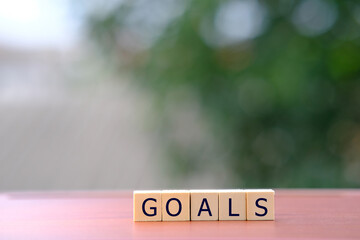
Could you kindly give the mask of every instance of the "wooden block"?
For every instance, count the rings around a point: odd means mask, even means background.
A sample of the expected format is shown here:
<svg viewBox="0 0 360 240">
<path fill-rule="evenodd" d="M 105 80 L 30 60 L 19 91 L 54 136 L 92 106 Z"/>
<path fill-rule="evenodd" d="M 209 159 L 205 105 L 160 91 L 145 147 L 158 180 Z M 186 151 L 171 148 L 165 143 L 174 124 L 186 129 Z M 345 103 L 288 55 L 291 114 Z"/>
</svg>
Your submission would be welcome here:
<svg viewBox="0 0 360 240">
<path fill-rule="evenodd" d="M 165 221 L 190 221 L 190 191 L 182 190 L 165 190 L 163 191 L 162 192 L 162 220 Z"/>
<path fill-rule="evenodd" d="M 218 195 L 219 195 L 218 191 L 214 190 L 192 190 L 190 191 L 191 197 L 190 195 L 191 203 L 191 220 L 193 221 L 210 220 L 218 220 L 218 207 L 219 209 L 218 200 Z"/>
<path fill-rule="evenodd" d="M 133 194 L 133 220 L 136 221 L 161 221 L 162 219 L 161 208 L 161 191 L 134 191 Z"/>
<path fill-rule="evenodd" d="M 231 190 L 219 190 L 219 220 L 246 220 L 246 191 L 244 190 L 235 189 Z"/>
<path fill-rule="evenodd" d="M 247 208 L 247 220 L 274 220 L 275 218 L 275 209 L 274 196 L 275 192 L 273 190 L 269 189 L 255 189 L 253 190 L 246 190 Z"/>
</svg>

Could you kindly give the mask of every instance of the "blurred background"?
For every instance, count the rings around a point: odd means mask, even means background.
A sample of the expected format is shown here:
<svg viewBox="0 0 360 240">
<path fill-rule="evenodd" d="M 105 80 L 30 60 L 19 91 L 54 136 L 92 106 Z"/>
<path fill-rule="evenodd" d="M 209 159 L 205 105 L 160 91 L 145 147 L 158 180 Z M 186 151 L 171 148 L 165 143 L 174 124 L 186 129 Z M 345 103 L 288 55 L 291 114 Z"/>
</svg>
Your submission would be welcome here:
<svg viewBox="0 0 360 240">
<path fill-rule="evenodd" d="M 339 188 L 360 187 L 360 2 L 353 0 L 286 0 L 266 1 L 244 0 L 215 1 L 177 0 L 88 1 L 52 0 L 0 1 L 0 191 L 37 190 L 195 188 L 335 187 Z"/>
</svg>

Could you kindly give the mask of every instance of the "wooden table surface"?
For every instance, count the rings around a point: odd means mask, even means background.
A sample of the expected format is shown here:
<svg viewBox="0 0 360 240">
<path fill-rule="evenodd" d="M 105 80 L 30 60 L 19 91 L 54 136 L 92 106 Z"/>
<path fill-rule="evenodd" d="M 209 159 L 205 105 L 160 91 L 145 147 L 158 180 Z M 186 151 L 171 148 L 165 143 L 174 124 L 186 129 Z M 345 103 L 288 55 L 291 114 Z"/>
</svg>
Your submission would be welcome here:
<svg viewBox="0 0 360 240">
<path fill-rule="evenodd" d="M 132 222 L 132 192 L 63 192 L 25 193 L 6 193 L 0 194 L 0 240 L 6 240 L 19 239 L 24 240 L 37 239 L 59 239 L 63 240 L 74 239 L 193 239 L 222 239 L 226 238 L 235 239 L 281 239 L 360 239 L 360 190 L 276 190 L 275 201 L 276 209 L 276 221 L 222 221 L 200 222 Z"/>
</svg>

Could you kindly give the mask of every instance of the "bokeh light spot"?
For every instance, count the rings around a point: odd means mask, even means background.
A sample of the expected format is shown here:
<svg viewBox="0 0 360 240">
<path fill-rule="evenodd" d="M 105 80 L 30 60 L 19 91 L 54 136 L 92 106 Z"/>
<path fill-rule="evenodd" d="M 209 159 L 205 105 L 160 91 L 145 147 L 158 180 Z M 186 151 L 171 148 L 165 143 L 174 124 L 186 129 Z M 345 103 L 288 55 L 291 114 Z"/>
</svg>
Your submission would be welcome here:
<svg viewBox="0 0 360 240">
<path fill-rule="evenodd" d="M 337 12 L 335 6 L 330 1 L 316 0 L 307 0 L 300 3 L 295 10 L 292 18 L 293 22 L 300 33 L 307 36 L 314 36 L 322 34 L 328 31 L 334 24 L 337 18 Z"/>
</svg>

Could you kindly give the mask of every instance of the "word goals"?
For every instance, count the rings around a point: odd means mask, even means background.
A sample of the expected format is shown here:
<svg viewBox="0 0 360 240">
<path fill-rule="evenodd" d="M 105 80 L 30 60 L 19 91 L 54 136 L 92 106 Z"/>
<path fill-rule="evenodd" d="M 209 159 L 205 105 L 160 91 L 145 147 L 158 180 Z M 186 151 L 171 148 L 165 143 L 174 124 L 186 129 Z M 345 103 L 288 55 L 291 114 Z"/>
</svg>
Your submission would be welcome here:
<svg viewBox="0 0 360 240">
<path fill-rule="evenodd" d="M 174 190 L 152 191 L 134 191 L 133 196 L 133 204 L 134 210 L 133 217 L 134 221 L 192 221 L 211 220 L 215 221 L 220 220 L 275 220 L 274 205 L 274 191 L 270 189 L 263 189 L 241 190 L 236 189 L 234 190 Z"/>
</svg>

